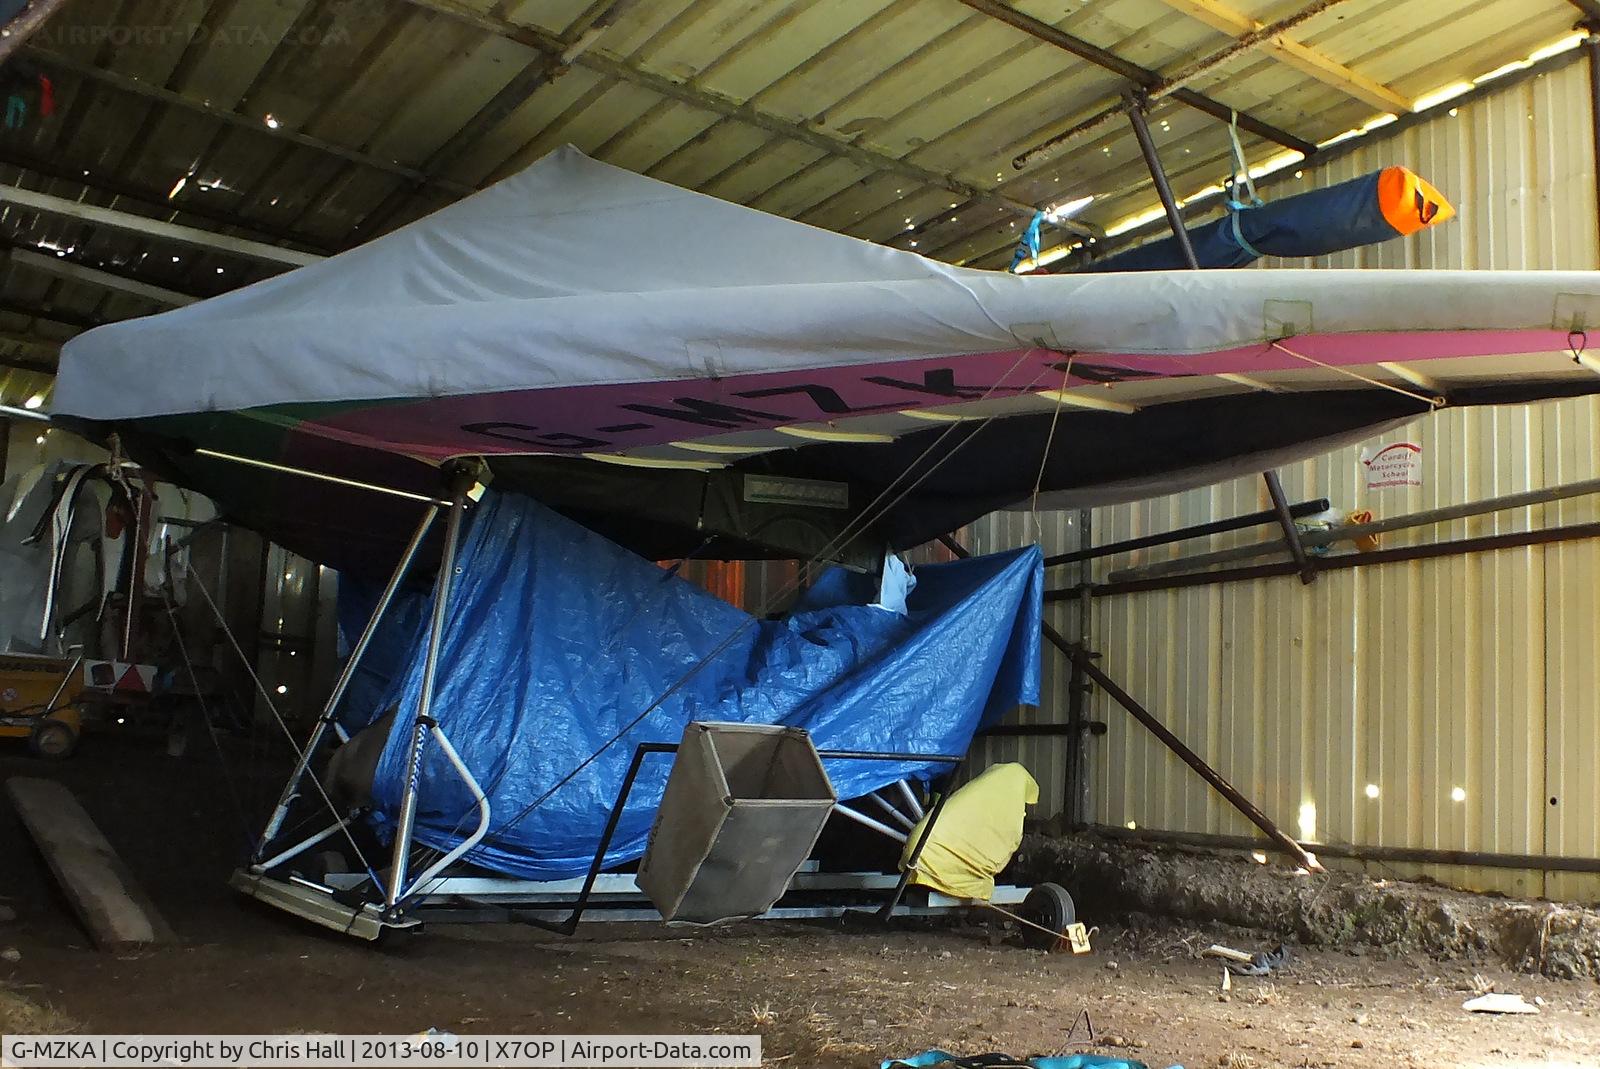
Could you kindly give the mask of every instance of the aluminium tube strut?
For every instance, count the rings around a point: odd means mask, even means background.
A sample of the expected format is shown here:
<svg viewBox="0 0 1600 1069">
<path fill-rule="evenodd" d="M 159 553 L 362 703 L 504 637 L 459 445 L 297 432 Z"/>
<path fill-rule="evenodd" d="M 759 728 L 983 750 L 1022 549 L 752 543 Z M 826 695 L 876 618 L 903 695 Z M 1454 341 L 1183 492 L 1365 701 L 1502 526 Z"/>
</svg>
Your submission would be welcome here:
<svg viewBox="0 0 1600 1069">
<path fill-rule="evenodd" d="M 406 882 L 411 842 L 414 828 L 424 746 L 434 724 L 431 714 L 438 659 L 445 626 L 447 605 L 456 568 L 456 553 L 462 517 L 473 481 L 470 471 L 463 469 L 452 474 L 452 500 L 435 588 L 417 712 L 408 751 L 402 797 L 394 841 L 391 872 L 385 900 L 386 911 L 396 912 L 399 899 Z"/>
<path fill-rule="evenodd" d="M 327 732 L 335 721 L 335 712 L 411 565 L 420 546 L 437 517 L 438 506 L 430 504 L 426 509 L 380 596 L 364 629 L 346 661 L 303 750 L 280 795 L 271 817 L 256 846 L 254 860 L 259 862 L 267 847 L 280 831 L 298 787 Z"/>
</svg>

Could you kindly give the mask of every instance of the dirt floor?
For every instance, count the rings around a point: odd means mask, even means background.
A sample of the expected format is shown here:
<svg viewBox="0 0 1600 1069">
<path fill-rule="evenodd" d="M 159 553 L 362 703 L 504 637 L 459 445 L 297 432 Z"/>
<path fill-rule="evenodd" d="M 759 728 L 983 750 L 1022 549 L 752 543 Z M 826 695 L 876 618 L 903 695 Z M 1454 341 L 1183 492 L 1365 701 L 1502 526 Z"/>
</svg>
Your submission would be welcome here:
<svg viewBox="0 0 1600 1069">
<path fill-rule="evenodd" d="M 1337 871 L 1311 875 L 1286 862 L 1258 863 L 1243 850 L 1204 851 L 1086 835 L 1048 837 L 1027 836 L 1016 865 L 1022 883 L 1050 880 L 1067 885 L 1087 912 L 1134 911 L 1178 920 L 1239 925 L 1310 947 L 1357 950 L 1372 955 L 1491 963 L 1555 979 L 1600 979 L 1600 909 L 1584 904 L 1526 900 L 1456 891 L 1431 882 L 1373 877 L 1361 872 Z"/>
<path fill-rule="evenodd" d="M 1515 972 L 1489 955 L 1441 960 L 1419 952 L 1391 958 L 1358 943 L 1339 950 L 1294 947 L 1291 965 L 1267 979 L 1236 978 L 1223 996 L 1220 964 L 1194 955 L 1212 941 L 1258 950 L 1269 936 L 1222 925 L 1100 912 L 1095 953 L 1083 957 L 1026 950 L 1004 928 L 967 919 L 888 932 L 870 921 L 753 924 L 686 934 L 658 926 L 602 927 L 565 941 L 522 927 L 447 925 L 377 948 L 326 934 L 237 897 L 222 885 L 244 835 L 213 754 L 167 759 L 154 743 L 98 741 L 67 765 L 45 766 L 0 750 L 0 777 L 48 773 L 71 784 L 184 940 L 181 946 L 114 956 L 95 951 L 69 915 L 8 805 L 0 804 L 0 899 L 20 916 L 0 926 L 0 971 L 0 1027 L 72 1027 L 99 1032 L 492 1032 L 525 1033 L 757 1032 L 764 1036 L 767 1064 L 845 1069 L 936 1046 L 968 1054 L 1001 1049 L 1018 1055 L 1093 1049 L 1163 1066 L 1214 1067 L 1600 1067 L 1600 984 Z M 1463 1012 L 1461 1002 L 1489 986 L 1544 1001 L 1537 1016 L 1489 1017 Z M 266 805 L 272 783 L 237 784 L 242 808 Z M 1086 1012 L 1097 1033 L 1094 1043 L 1074 1023 Z"/>
</svg>

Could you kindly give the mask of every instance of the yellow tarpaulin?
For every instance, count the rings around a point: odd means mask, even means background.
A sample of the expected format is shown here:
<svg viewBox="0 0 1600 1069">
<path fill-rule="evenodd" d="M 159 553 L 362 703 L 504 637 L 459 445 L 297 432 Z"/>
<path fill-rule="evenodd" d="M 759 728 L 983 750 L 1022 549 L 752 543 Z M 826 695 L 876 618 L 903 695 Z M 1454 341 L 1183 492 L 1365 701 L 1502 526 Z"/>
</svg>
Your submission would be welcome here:
<svg viewBox="0 0 1600 1069">
<path fill-rule="evenodd" d="M 910 882 L 956 897 L 987 900 L 993 896 L 995 875 L 1008 863 L 1021 842 L 1025 807 L 1038 801 L 1038 785 L 1021 764 L 1007 763 L 993 766 L 950 795 L 924 848 Z M 926 823 L 926 815 L 910 834 L 900 862 L 903 871 Z"/>
</svg>

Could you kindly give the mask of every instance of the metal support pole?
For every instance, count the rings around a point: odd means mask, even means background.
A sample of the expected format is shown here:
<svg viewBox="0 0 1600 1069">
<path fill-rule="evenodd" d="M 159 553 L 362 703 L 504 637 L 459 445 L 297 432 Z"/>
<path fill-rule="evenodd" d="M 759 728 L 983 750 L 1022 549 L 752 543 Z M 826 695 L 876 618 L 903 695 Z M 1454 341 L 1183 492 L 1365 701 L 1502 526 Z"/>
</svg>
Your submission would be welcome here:
<svg viewBox="0 0 1600 1069">
<path fill-rule="evenodd" d="M 1198 270 L 1199 264 L 1165 171 L 1157 153 L 1143 110 L 1143 102 L 1135 97 L 1130 97 L 1129 119 L 1142 154 L 1167 216 L 1171 229 L 1189 269 Z"/>
<path fill-rule="evenodd" d="M 1278 826 L 1224 777 L 1190 749 L 1157 718 L 1094 664 L 1087 651 L 1075 648 L 1050 626 L 1045 624 L 1045 636 L 1062 653 L 1078 662 L 1083 673 L 1133 716 L 1196 772 L 1234 807 L 1309 871 L 1322 871 L 1317 860 Z"/>
<path fill-rule="evenodd" d="M 1180 212 L 1138 101 L 1134 100 L 1128 114 L 1138 143 L 1159 195 L 1171 229 L 1189 269 L 1198 270 L 1199 264 Z M 1276 472 L 1263 472 L 1276 515 L 1304 584 L 1314 581 L 1316 567 L 1308 560 Z"/>
<path fill-rule="evenodd" d="M 653 753 L 676 753 L 679 744 L 659 743 L 642 743 L 637 746 L 603 830 L 590 866 L 571 913 L 563 922 L 553 922 L 529 915 L 516 918 L 532 925 L 566 936 L 574 933 L 586 909 L 595 884 L 604 866 L 605 856 L 619 824 L 627 801 L 646 756 Z"/>
<path fill-rule="evenodd" d="M 379 626 L 401 585 L 420 546 L 437 517 L 438 506 L 429 504 L 401 556 L 344 666 L 302 752 L 281 793 L 272 815 L 257 844 L 252 861 L 258 864 L 268 845 L 281 829 L 299 785 L 327 733 L 334 724 L 336 711 Z"/>
<path fill-rule="evenodd" d="M 120 642 L 120 658 L 125 661 L 134 661 L 132 643 L 139 606 L 144 588 L 147 554 L 144 550 L 147 544 L 149 527 L 152 517 L 152 498 L 147 484 L 136 483 L 133 477 L 122 483 L 128 495 L 131 517 L 131 523 L 125 534 L 124 545 L 132 557 L 128 573 L 128 583 L 124 598 L 124 619 Z"/>
<path fill-rule="evenodd" d="M 1301 535 L 1302 545 L 1309 547 L 1328 546 L 1366 536 L 1410 529 L 1600 493 L 1600 479 L 1591 479 L 1564 485 L 1521 492 L 1479 501 L 1399 515 L 1370 523 L 1337 527 L 1326 531 L 1310 531 Z M 1281 542 L 1271 541 L 1250 544 L 1225 550 L 1187 556 L 1112 572 L 1107 578 L 1112 583 L 1150 579 L 1180 573 L 1193 572 L 1211 565 L 1275 554 L 1281 550 Z M 1323 558 L 1321 568 L 1332 567 L 1334 558 Z"/>
<path fill-rule="evenodd" d="M 1062 816 L 1066 827 L 1075 827 L 1085 821 L 1089 791 L 1086 736 L 1088 731 L 1087 700 L 1092 688 L 1085 678 L 1077 659 L 1070 661 L 1067 751 Z M 1088 650 L 1092 616 L 1091 565 L 1086 559 L 1080 569 L 1078 592 L 1077 644 L 1081 649 Z M 1091 541 L 1092 509 L 1082 509 L 1079 514 L 1080 544 L 1087 547 Z"/>
<path fill-rule="evenodd" d="M 456 552 L 462 516 L 473 480 L 472 473 L 463 469 L 452 473 L 452 500 L 434 592 L 429 634 L 423 670 L 416 717 L 409 746 L 403 792 L 393 847 L 391 873 L 386 894 L 386 910 L 394 912 L 406 882 L 411 842 L 414 828 L 424 745 L 434 725 L 431 713 L 439 653 L 443 638 L 447 607 L 455 571 Z"/>
<path fill-rule="evenodd" d="M 1590 105 L 1590 122 L 1592 134 L 1595 172 L 1594 181 L 1594 200 L 1598 219 L 1600 219 L 1600 16 L 1596 16 L 1585 7 L 1586 18 L 1581 25 L 1589 34 L 1584 43 L 1586 55 L 1591 98 Z"/>
<path fill-rule="evenodd" d="M 1320 560 L 1319 571 L 1341 570 L 1541 545 L 1600 538 L 1600 523 L 1588 523 L 1402 547 L 1393 549 L 1333 555 Z M 1093 591 L 1096 597 L 1203 586 L 1276 577 L 1294 574 L 1292 562 L 1284 562 L 1148 579 L 1139 579 L 1101 584 Z M 1061 600 L 1047 591 L 1045 600 Z"/>
<path fill-rule="evenodd" d="M 57 704 L 70 682 L 81 666 L 85 658 L 84 654 L 80 652 L 73 659 L 45 705 L 45 714 L 49 715 L 55 711 Z"/>
<path fill-rule="evenodd" d="M 1250 514 L 1183 527 L 1160 533 L 1092 546 L 1085 539 L 1085 547 L 1078 550 L 1046 557 L 1044 563 L 1047 568 L 1131 552 L 1140 549 L 1154 547 L 1277 522 L 1276 512 L 1269 509 Z M 1329 499 L 1323 498 L 1290 505 L 1291 515 L 1297 519 L 1327 511 L 1330 506 Z"/>
<path fill-rule="evenodd" d="M 1276 471 L 1265 471 L 1263 475 L 1277 518 L 1290 554 L 1299 572 L 1302 584 L 1308 585 L 1316 579 L 1316 565 L 1308 556 L 1291 512 L 1282 486 Z"/>
<path fill-rule="evenodd" d="M 947 534 L 938 535 L 936 540 L 950 551 L 957 559 L 967 559 L 971 554 L 965 547 L 952 536 Z"/>
</svg>

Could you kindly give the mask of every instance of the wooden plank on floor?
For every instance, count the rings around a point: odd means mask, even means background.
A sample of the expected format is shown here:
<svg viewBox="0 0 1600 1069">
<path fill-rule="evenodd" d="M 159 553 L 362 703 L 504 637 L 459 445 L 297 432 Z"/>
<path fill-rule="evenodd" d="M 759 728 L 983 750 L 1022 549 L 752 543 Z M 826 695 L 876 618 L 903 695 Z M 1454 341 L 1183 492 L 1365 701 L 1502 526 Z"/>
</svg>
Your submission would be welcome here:
<svg viewBox="0 0 1600 1069">
<path fill-rule="evenodd" d="M 55 876 L 98 947 L 109 951 L 138 945 L 173 941 L 175 936 L 93 821 L 68 789 L 57 781 L 15 776 L 6 781 L 7 793 Z"/>
</svg>

